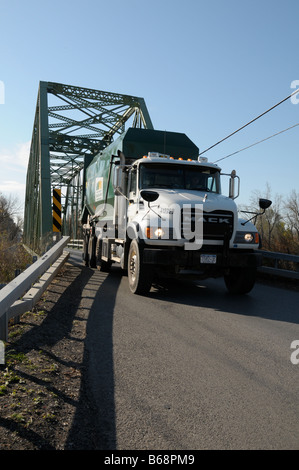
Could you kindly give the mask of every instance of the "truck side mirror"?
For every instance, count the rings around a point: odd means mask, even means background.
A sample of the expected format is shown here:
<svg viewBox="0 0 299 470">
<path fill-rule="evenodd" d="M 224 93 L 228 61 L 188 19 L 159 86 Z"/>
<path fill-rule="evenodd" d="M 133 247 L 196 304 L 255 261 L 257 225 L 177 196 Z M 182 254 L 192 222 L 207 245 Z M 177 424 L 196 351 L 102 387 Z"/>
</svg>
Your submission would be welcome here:
<svg viewBox="0 0 299 470">
<path fill-rule="evenodd" d="M 156 215 L 162 219 L 161 215 L 156 212 L 151 208 L 150 203 L 156 201 L 159 197 L 159 193 L 155 191 L 147 190 L 141 190 L 140 193 L 141 197 L 146 201 L 148 202 L 148 209 L 147 213 L 143 216 L 144 219 L 150 210 L 154 212 Z"/>
<path fill-rule="evenodd" d="M 121 176 L 122 168 L 119 166 L 115 166 L 114 169 L 112 183 L 113 188 L 116 189 L 120 186 L 121 178 Z M 119 162 L 115 162 L 118 164 L 116 165 L 119 165 Z"/>
<path fill-rule="evenodd" d="M 257 213 L 245 211 L 240 211 L 249 213 L 254 214 L 254 216 L 246 221 L 241 223 L 243 226 L 250 221 L 256 217 L 264 214 L 267 208 L 268 208 L 271 206 L 272 202 L 271 200 L 260 198 L 259 201 L 259 206 L 262 211 L 263 212 Z"/>
<path fill-rule="evenodd" d="M 240 182 L 239 178 L 236 173 L 236 170 L 232 170 L 231 175 L 230 173 L 229 190 L 229 198 L 234 199 L 236 199 L 239 195 L 240 186 Z M 238 180 L 238 188 L 237 195 L 235 195 L 235 181 L 236 177 Z"/>
<path fill-rule="evenodd" d="M 149 202 L 147 203 L 153 202 L 157 200 L 159 196 L 159 193 L 155 191 L 146 190 L 142 190 L 140 193 L 141 197 L 146 201 Z"/>
<path fill-rule="evenodd" d="M 267 199 L 259 199 L 259 207 L 263 210 L 265 210 L 271 206 L 272 203 L 273 202 Z"/>
<path fill-rule="evenodd" d="M 229 183 L 229 198 L 233 198 L 232 199 L 234 198 L 234 179 L 232 178 L 230 178 Z"/>
</svg>

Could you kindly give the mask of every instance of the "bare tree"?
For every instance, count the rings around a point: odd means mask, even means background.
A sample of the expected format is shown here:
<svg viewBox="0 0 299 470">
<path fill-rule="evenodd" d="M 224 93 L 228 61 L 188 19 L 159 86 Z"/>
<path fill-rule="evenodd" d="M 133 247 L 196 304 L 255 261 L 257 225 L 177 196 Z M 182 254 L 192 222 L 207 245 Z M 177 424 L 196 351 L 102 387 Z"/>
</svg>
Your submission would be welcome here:
<svg viewBox="0 0 299 470">
<path fill-rule="evenodd" d="M 22 220 L 20 216 L 20 204 L 17 198 L 10 197 L 8 198 L 0 193 L 0 232 L 3 236 L 4 233 L 8 240 L 15 240 L 20 236 L 22 228 Z"/>
<path fill-rule="evenodd" d="M 293 245 L 293 251 L 297 253 L 299 250 L 299 193 L 293 189 L 291 192 L 284 205 L 285 211 L 285 219 L 286 225 L 291 233 Z"/>
<path fill-rule="evenodd" d="M 290 194 L 285 204 L 286 216 L 285 215 L 286 221 L 292 231 L 296 233 L 296 234 L 299 239 L 299 193 L 298 193 L 293 189 Z"/>
<path fill-rule="evenodd" d="M 259 202 L 259 198 L 264 198 L 272 200 L 272 204 L 266 211 L 263 215 L 256 217 L 253 221 L 257 228 L 262 239 L 263 247 L 264 248 L 271 250 L 275 249 L 276 232 L 280 226 L 283 219 L 282 214 L 282 195 L 275 195 L 273 199 L 270 184 L 266 183 L 266 188 L 263 193 L 259 190 L 255 190 L 252 194 L 250 198 L 250 205 L 240 208 L 243 211 L 253 212 L 260 213 Z"/>
<path fill-rule="evenodd" d="M 27 265 L 31 263 L 32 259 L 24 249 L 20 241 L 22 232 L 22 220 L 20 217 L 20 205 L 17 198 L 7 198 L 2 194 L 0 192 L 0 283 L 9 282 L 14 278 L 16 269 L 21 270 L 25 269 Z"/>
</svg>

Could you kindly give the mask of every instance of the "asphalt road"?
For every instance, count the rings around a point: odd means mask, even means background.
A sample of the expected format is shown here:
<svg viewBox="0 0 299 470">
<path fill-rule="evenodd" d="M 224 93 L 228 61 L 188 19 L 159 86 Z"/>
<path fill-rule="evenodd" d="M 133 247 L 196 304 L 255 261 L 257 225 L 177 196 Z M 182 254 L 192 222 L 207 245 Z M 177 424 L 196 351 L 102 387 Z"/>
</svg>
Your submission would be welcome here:
<svg viewBox="0 0 299 470">
<path fill-rule="evenodd" d="M 110 275 L 93 270 L 82 292 L 81 308 L 89 309 L 86 333 L 85 354 L 88 391 L 98 425 L 102 430 L 100 447 L 107 449 L 169 450 L 234 449 L 299 449 L 299 364 L 291 363 L 291 343 L 299 338 L 299 292 L 260 284 L 247 296 L 229 296 L 222 280 L 208 280 L 196 284 L 175 282 L 170 289 L 153 288 L 147 298 L 130 294 L 127 278 L 118 267 L 113 267 Z M 81 263 L 80 257 L 72 254 L 72 262 Z"/>
</svg>

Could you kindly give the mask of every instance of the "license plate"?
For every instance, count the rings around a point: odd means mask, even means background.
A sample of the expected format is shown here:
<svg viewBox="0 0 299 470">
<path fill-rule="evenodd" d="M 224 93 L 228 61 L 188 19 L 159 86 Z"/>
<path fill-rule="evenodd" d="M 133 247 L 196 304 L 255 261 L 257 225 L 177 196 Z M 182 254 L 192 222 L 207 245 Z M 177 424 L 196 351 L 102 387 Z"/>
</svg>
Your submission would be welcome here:
<svg viewBox="0 0 299 470">
<path fill-rule="evenodd" d="M 216 264 L 216 259 L 217 261 L 216 254 L 201 254 L 200 257 L 200 261 L 201 263 L 210 264 Z"/>
</svg>

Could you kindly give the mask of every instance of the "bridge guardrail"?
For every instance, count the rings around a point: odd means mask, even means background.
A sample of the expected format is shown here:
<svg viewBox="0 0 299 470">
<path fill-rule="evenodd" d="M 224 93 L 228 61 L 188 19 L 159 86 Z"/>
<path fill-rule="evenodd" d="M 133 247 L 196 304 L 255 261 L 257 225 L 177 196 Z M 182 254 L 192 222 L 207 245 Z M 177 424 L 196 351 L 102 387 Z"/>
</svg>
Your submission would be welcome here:
<svg viewBox="0 0 299 470">
<path fill-rule="evenodd" d="M 299 256 L 290 254 L 275 252 L 270 252 L 261 250 L 263 257 L 274 260 L 274 267 L 266 266 L 262 265 L 258 270 L 263 273 L 268 274 L 289 278 L 295 279 L 299 279 Z M 279 261 L 284 261 L 294 263 L 296 267 L 296 270 L 285 269 L 278 266 Z"/>
<path fill-rule="evenodd" d="M 62 239 L 58 242 L 47 252 L 28 268 L 8 284 L 0 290 L 0 340 L 7 341 L 8 337 L 8 323 L 10 319 L 15 318 L 32 309 L 55 276 L 63 264 L 69 256 L 69 252 L 63 251 L 68 242 L 70 237 L 62 237 Z"/>
<path fill-rule="evenodd" d="M 70 239 L 67 245 L 69 248 L 78 249 L 83 249 L 83 239 Z"/>
</svg>

